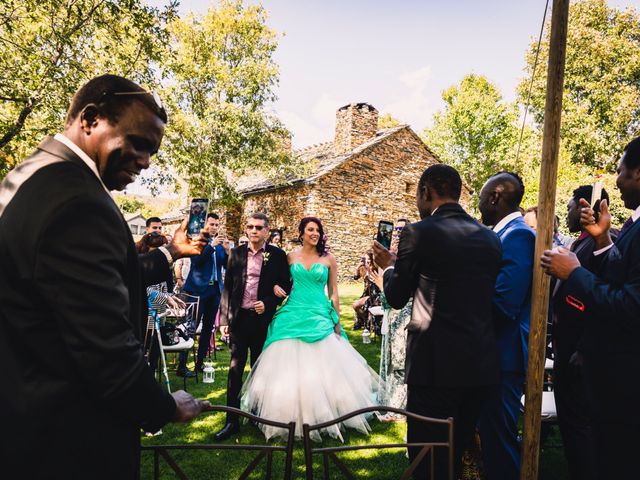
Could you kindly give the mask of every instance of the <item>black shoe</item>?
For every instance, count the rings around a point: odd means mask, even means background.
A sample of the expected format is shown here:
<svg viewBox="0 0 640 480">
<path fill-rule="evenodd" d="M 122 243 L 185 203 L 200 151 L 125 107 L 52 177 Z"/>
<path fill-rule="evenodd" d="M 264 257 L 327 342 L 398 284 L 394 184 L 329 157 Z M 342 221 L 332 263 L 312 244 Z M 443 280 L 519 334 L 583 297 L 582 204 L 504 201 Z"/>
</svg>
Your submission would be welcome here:
<svg viewBox="0 0 640 480">
<path fill-rule="evenodd" d="M 204 364 L 202 363 L 197 363 L 195 366 L 195 370 L 202 373 L 204 370 Z"/>
<path fill-rule="evenodd" d="M 214 435 L 214 439 L 217 441 L 223 441 L 229 438 L 233 435 L 239 433 L 239 425 L 232 423 L 227 423 L 221 430 Z"/>
<path fill-rule="evenodd" d="M 180 369 L 176 371 L 176 376 L 180 377 L 191 378 L 195 377 L 196 375 L 195 373 L 187 369 L 181 370 L 183 369 Z"/>
</svg>

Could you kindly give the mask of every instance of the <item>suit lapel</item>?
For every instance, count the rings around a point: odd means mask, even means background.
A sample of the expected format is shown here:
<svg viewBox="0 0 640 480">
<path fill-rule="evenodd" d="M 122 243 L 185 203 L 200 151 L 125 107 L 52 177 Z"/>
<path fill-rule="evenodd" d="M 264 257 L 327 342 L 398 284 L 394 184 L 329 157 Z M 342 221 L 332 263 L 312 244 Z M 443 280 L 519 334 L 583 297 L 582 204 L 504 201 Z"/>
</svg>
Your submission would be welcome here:
<svg viewBox="0 0 640 480">
<path fill-rule="evenodd" d="M 625 241 L 624 239 L 631 238 L 636 234 L 636 230 L 638 229 L 638 225 L 640 224 L 640 219 L 638 219 L 621 234 L 614 243 L 618 245 Z"/>
<path fill-rule="evenodd" d="M 246 286 L 247 273 L 248 257 L 248 245 L 244 245 L 239 247 L 238 254 L 238 271 L 240 283 L 240 288 L 241 295 L 243 294 Z M 242 298 L 239 300 L 242 301 Z"/>
<path fill-rule="evenodd" d="M 265 258 L 263 255 L 263 264 L 261 270 L 259 282 L 258 287 L 258 292 L 260 292 L 263 287 L 269 272 L 270 267 L 269 266 L 270 262 L 267 260 L 265 263 Z M 270 245 L 266 244 L 265 249 L 264 255 L 268 258 L 272 253 L 274 247 Z M 270 254 L 267 256 L 266 254 Z"/>
</svg>

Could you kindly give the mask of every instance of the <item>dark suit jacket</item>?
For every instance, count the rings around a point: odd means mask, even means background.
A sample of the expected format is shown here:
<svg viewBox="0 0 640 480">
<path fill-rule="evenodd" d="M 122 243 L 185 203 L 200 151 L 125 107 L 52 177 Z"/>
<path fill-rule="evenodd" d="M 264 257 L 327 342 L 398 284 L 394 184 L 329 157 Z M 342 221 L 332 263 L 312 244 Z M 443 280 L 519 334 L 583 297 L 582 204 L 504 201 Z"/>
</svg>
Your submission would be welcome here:
<svg viewBox="0 0 640 480">
<path fill-rule="evenodd" d="M 282 250 L 272 245 L 265 245 L 265 255 L 268 254 L 268 260 L 262 264 L 258 289 L 258 300 L 265 302 L 265 311 L 261 316 L 267 323 L 271 321 L 277 307 L 283 299 L 276 297 L 272 288 L 277 284 L 287 291 L 291 289 L 291 278 L 286 253 Z M 234 321 L 237 316 L 241 306 L 246 283 L 248 248 L 247 244 L 232 249 L 225 278 L 225 283 L 221 301 L 220 314 L 220 325 L 228 325 L 232 330 Z"/>
<path fill-rule="evenodd" d="M 499 376 L 498 360 L 492 316 L 492 301 L 495 283 L 500 268 L 501 252 L 500 243 L 496 234 L 473 219 L 456 203 L 442 205 L 433 215 L 406 227 L 401 235 L 395 268 L 387 270 L 384 275 L 384 290 L 387 301 L 393 308 L 401 309 L 412 295 L 414 300 L 411 320 L 407 327 L 408 331 L 405 382 L 410 385 L 448 387 L 469 387 L 496 384 Z"/>
<path fill-rule="evenodd" d="M 211 245 L 207 245 L 199 256 L 191 257 L 191 266 L 186 280 L 184 286 L 184 290 L 190 294 L 198 296 L 202 298 L 207 298 L 216 293 L 209 283 L 211 279 L 214 265 L 213 257 L 214 249 Z M 215 264 L 219 291 L 217 292 L 219 296 L 223 290 L 223 286 L 222 267 L 227 268 L 227 255 L 225 250 L 221 244 L 215 246 L 215 256 L 216 260 Z"/>
<path fill-rule="evenodd" d="M 531 305 L 531 288 L 535 242 L 535 233 L 524 221 L 521 216 L 510 221 L 504 228 L 497 232 L 502 248 L 502 257 L 501 268 L 496 281 L 496 290 L 493 301 L 493 307 L 494 321 L 499 354 L 501 371 L 525 374 L 526 370 L 528 351 L 528 341 Z"/>
<path fill-rule="evenodd" d="M 601 355 L 608 362 L 613 354 L 633 355 L 636 359 L 640 358 L 640 221 L 636 221 L 627 231 L 619 235 L 614 245 L 599 260 L 596 256 L 594 261 L 598 262 L 593 273 L 583 266 L 575 270 L 563 285 L 565 296 L 571 295 L 582 304 L 582 309 L 576 308 L 577 315 L 585 321 L 585 330 L 580 349 Z"/>
<path fill-rule="evenodd" d="M 172 418 L 175 412 L 175 401 L 156 382 L 144 358 L 140 342 L 141 321 L 146 315 L 146 285 L 161 282 L 166 277 L 168 262 L 160 250 L 138 258 L 130 232 L 119 210 L 96 176 L 80 158 L 58 141 L 48 138 L 38 148 L 37 152 L 11 172 L 0 186 L 0 360 L 4 374 L 0 398 L 0 422 L 3 434 L 0 441 L 0 457 L 3 471 L 19 471 L 22 478 L 136 478 L 138 469 L 140 427 L 153 432 Z"/>
<path fill-rule="evenodd" d="M 581 311 L 566 290 L 565 282 L 558 281 L 559 285 L 552 290 L 553 294 L 551 303 L 553 320 L 552 331 L 554 354 L 554 360 L 558 363 L 567 363 L 572 355 L 579 350 L 585 327 L 585 317 Z M 606 255 L 601 258 L 594 256 L 595 242 L 593 238 L 587 234 L 583 234 L 571 245 L 570 250 L 575 253 L 582 267 L 592 272 L 596 272 Z M 611 235 L 614 241 L 617 239 L 618 231 L 612 228 Z"/>
</svg>

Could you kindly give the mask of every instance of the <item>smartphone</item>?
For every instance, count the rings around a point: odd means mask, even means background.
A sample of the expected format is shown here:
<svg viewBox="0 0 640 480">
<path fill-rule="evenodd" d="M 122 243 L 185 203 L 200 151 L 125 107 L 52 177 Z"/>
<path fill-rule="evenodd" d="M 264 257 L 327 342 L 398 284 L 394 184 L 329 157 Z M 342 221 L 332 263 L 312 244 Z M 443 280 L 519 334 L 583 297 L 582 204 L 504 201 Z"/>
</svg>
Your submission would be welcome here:
<svg viewBox="0 0 640 480">
<path fill-rule="evenodd" d="M 393 223 L 388 221 L 381 220 L 378 225 L 378 228 L 376 237 L 376 241 L 382 245 L 387 249 L 389 249 L 391 245 L 393 230 Z"/>
<path fill-rule="evenodd" d="M 591 203 L 591 209 L 595 208 L 595 206 L 596 202 L 600 200 L 602 195 L 603 181 L 599 180 L 594 183 L 594 185 L 592 190 Z"/>
<path fill-rule="evenodd" d="M 209 203 L 209 199 L 197 198 L 191 201 L 189 217 L 188 222 L 187 233 L 189 237 L 197 237 L 202 229 L 205 227 Z"/>
<path fill-rule="evenodd" d="M 229 241 L 229 245 L 230 249 L 236 248 L 235 247 L 235 242 L 233 241 Z"/>
</svg>

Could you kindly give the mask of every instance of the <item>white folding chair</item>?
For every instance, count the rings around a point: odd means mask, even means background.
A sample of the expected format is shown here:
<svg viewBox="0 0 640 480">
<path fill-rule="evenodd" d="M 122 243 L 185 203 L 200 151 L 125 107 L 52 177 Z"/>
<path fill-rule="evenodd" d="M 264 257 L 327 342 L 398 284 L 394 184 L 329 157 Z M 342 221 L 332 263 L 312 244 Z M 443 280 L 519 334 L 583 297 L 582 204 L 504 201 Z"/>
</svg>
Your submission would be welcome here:
<svg viewBox="0 0 640 480">
<path fill-rule="evenodd" d="M 368 308 L 368 317 L 369 329 L 370 333 L 375 339 L 380 332 L 381 334 L 382 320 L 384 314 L 384 310 L 382 306 L 372 306 Z"/>
<path fill-rule="evenodd" d="M 148 315 L 147 329 L 145 335 L 145 347 L 148 340 L 150 343 L 147 350 L 149 356 L 153 347 L 154 338 L 158 343 L 159 347 L 160 359 L 162 368 L 162 372 L 165 378 L 165 383 L 169 392 L 171 392 L 170 385 L 166 363 L 166 360 L 162 346 L 162 342 L 160 328 L 160 319 L 167 316 L 168 312 L 157 314 L 154 312 Z"/>
</svg>

